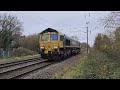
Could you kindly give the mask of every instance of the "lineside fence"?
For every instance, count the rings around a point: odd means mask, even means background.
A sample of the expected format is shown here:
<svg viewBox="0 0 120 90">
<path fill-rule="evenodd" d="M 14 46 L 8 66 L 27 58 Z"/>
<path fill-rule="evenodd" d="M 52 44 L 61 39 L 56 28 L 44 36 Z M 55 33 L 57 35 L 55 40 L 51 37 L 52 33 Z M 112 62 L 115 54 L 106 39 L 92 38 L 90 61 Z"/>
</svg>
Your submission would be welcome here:
<svg viewBox="0 0 120 90">
<path fill-rule="evenodd" d="M 11 49 L 6 49 L 0 48 L 0 58 L 11 57 L 13 56 L 13 50 Z"/>
</svg>

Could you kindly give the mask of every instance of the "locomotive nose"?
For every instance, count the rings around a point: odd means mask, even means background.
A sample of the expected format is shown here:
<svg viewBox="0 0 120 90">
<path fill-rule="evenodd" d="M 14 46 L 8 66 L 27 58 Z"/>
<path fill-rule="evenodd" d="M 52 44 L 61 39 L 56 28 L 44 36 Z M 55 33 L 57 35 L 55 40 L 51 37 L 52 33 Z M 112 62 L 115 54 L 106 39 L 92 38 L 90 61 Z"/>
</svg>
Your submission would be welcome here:
<svg viewBox="0 0 120 90">
<path fill-rule="evenodd" d="M 49 48 L 52 46 L 48 45 L 48 49 Z"/>
</svg>

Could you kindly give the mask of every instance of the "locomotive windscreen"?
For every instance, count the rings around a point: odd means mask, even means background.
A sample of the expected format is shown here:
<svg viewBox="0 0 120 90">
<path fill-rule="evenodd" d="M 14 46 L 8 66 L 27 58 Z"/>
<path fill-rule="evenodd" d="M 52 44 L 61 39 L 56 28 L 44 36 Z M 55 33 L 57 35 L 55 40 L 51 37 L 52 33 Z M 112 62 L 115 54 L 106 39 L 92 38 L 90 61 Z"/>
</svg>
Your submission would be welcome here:
<svg viewBox="0 0 120 90">
<path fill-rule="evenodd" d="M 51 34 L 50 37 L 51 42 L 53 40 L 58 40 L 58 34 Z"/>
<path fill-rule="evenodd" d="M 50 40 L 49 39 L 49 35 L 48 34 L 44 34 L 41 36 L 41 40 L 46 41 Z"/>
</svg>

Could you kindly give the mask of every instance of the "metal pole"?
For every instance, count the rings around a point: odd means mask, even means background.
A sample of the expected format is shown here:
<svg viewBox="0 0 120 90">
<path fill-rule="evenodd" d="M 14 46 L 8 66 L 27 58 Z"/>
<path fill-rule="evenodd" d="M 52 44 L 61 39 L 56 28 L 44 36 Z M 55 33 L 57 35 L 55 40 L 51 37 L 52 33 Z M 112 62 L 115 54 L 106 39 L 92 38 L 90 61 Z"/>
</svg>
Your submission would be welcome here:
<svg viewBox="0 0 120 90">
<path fill-rule="evenodd" d="M 87 28 L 87 54 L 88 52 L 88 26 Z"/>
</svg>

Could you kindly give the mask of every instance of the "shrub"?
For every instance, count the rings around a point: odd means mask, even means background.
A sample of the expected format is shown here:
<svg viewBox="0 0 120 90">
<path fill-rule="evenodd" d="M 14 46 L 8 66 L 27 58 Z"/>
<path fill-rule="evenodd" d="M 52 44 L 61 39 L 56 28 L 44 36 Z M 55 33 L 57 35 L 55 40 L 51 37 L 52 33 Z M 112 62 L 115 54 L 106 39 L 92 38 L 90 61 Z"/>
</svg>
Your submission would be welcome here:
<svg viewBox="0 0 120 90">
<path fill-rule="evenodd" d="M 37 54 L 37 53 L 28 49 L 21 47 L 17 49 L 14 49 L 13 51 L 13 55 L 16 56 L 24 56 Z"/>
<path fill-rule="evenodd" d="M 120 75 L 120 74 L 119 70 L 117 70 L 120 66 L 118 63 L 114 62 L 114 60 L 109 58 L 106 54 L 102 52 L 95 51 L 90 53 L 89 52 L 87 60 L 85 60 L 83 67 L 83 73 L 82 78 L 91 79 L 108 79 L 115 78 L 119 78 L 119 76 L 116 76 L 119 75 Z M 115 75 L 116 72 L 118 74 L 116 75 Z"/>
</svg>

